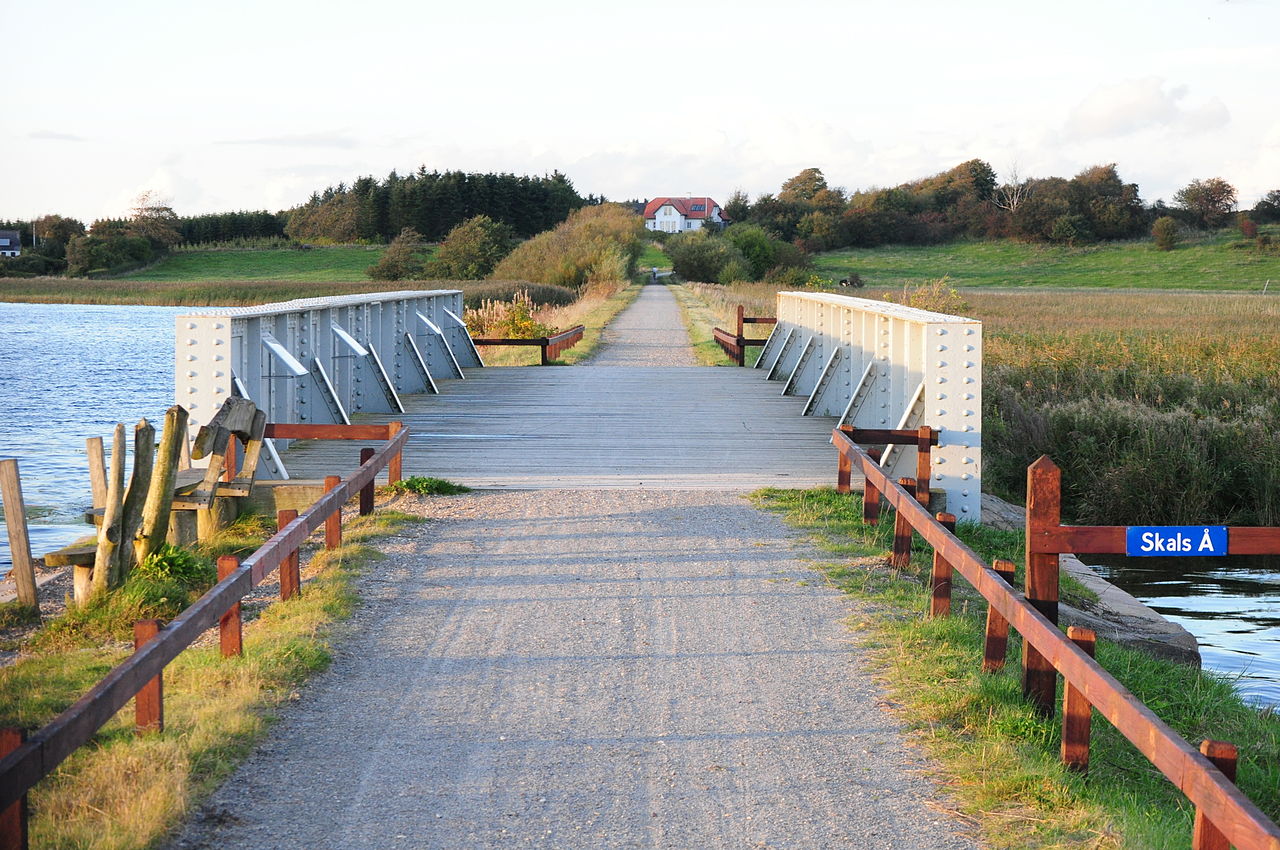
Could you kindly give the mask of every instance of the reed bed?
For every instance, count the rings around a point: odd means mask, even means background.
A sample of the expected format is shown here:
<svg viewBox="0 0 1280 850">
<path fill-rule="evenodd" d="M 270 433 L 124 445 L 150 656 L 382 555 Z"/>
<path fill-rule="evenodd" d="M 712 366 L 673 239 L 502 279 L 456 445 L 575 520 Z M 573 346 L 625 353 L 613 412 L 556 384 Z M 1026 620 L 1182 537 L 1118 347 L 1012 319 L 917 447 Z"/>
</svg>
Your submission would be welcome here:
<svg viewBox="0 0 1280 850">
<path fill-rule="evenodd" d="M 1181 523 L 1280 524 L 1280 440 L 1271 424 L 1280 416 L 1280 295 L 1162 291 L 1121 291 L 1060 289 L 992 290 L 960 289 L 968 315 L 984 322 L 984 487 L 1017 502 L 1025 497 L 1025 467 L 1044 453 L 1064 469 L 1064 509 L 1071 521 L 1104 524 Z M 775 288 L 762 284 L 688 284 L 687 290 L 705 302 L 725 328 L 741 303 L 749 315 L 775 315 Z M 896 292 L 870 288 L 853 294 L 875 300 Z"/>
</svg>

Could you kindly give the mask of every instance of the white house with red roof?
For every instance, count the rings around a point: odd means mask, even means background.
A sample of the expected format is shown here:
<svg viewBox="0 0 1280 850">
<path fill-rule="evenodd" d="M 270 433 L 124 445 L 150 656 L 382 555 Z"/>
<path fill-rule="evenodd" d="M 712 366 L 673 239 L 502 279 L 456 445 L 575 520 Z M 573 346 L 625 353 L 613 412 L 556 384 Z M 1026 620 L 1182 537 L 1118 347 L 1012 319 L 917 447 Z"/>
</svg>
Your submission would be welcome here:
<svg viewBox="0 0 1280 850">
<path fill-rule="evenodd" d="M 651 200 L 646 204 L 644 211 L 645 227 L 650 230 L 672 233 L 700 229 L 707 221 L 718 225 L 727 222 L 719 205 L 710 197 L 659 197 Z"/>
</svg>

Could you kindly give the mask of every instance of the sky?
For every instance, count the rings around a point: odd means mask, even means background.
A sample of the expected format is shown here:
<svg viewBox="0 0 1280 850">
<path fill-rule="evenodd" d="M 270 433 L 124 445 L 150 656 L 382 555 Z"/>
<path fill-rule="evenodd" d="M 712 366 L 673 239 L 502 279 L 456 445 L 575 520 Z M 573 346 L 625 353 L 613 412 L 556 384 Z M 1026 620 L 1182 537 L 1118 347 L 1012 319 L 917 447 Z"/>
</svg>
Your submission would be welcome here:
<svg viewBox="0 0 1280 850">
<path fill-rule="evenodd" d="M 286 210 L 325 186 L 416 169 L 568 175 L 580 193 L 619 199 L 708 194 L 722 203 L 736 189 L 756 198 L 808 166 L 821 168 L 830 185 L 853 190 L 892 185 L 937 173 L 976 156 L 990 163 L 1001 179 L 1073 175 L 1095 164 L 1113 162 L 1148 202 L 1171 197 L 1194 178 L 1222 177 L 1237 187 L 1243 209 L 1280 184 L 1280 3 L 1273 0 L 1081 0 L 830 2 L 816 0 L 645 2 L 364 0 L 360 2 L 0 0 L 7 31 L 0 43 L 0 76 L 9 95 L 0 111 L 0 219 L 25 219 L 53 212 L 85 220 L 124 215 L 140 192 L 154 191 L 183 215 L 246 209 Z"/>
</svg>

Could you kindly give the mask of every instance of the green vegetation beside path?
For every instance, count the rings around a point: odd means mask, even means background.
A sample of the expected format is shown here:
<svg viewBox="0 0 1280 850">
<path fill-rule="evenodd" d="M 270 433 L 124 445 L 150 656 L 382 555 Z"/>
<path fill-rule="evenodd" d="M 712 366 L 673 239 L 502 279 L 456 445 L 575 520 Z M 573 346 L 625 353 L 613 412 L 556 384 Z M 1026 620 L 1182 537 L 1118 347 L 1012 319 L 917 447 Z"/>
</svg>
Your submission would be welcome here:
<svg viewBox="0 0 1280 850">
<path fill-rule="evenodd" d="M 942 778 L 962 813 L 978 822 L 986 846 L 1000 850 L 1035 848 L 1118 848 L 1156 850 L 1189 846 L 1194 810 L 1183 795 L 1104 719 L 1094 720 L 1090 769 L 1086 777 L 1066 771 L 1059 761 L 1060 721 L 1040 719 L 1020 694 L 1020 641 L 1011 633 L 1006 669 L 995 675 L 980 672 L 986 603 L 957 576 L 952 617 L 928 619 L 930 553 L 915 551 L 908 570 L 890 570 L 886 557 L 893 526 L 891 515 L 872 528 L 861 522 L 861 497 L 821 489 L 804 491 L 763 490 L 753 500 L 806 531 L 831 558 L 815 565 L 834 587 L 872 604 L 874 613 L 849 626 L 872 649 L 898 713 L 941 766 Z M 1097 656 L 1102 665 L 1193 745 L 1208 737 L 1234 742 L 1240 748 L 1238 787 L 1272 819 L 1280 818 L 1280 717 L 1248 707 L 1224 678 L 1099 641 Z M 962 523 L 958 535 L 985 559 L 1009 556 L 1010 535 Z"/>
</svg>

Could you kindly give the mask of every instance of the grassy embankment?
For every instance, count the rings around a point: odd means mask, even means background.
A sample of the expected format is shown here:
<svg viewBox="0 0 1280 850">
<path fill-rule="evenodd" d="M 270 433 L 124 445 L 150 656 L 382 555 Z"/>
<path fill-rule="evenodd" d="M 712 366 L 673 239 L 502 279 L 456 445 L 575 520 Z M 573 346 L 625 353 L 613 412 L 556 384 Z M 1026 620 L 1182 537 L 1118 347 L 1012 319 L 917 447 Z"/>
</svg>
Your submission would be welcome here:
<svg viewBox="0 0 1280 850">
<path fill-rule="evenodd" d="M 787 521 L 808 531 L 830 558 L 814 565 L 836 587 L 863 603 L 850 627 L 870 650 L 901 717 L 940 765 L 940 782 L 949 790 L 960 812 L 976 821 L 986 845 L 995 848 L 1165 848 L 1189 846 L 1193 811 L 1183 795 L 1103 719 L 1094 720 L 1090 772 L 1086 778 L 1066 771 L 1059 762 L 1060 724 L 1039 719 L 1020 694 L 1020 642 L 1012 634 L 1006 669 L 996 675 L 980 673 L 985 602 L 958 578 L 953 617 L 927 620 L 929 553 L 917 551 L 909 570 L 889 570 L 884 557 L 891 542 L 892 516 L 872 528 L 861 523 L 861 498 L 822 489 L 807 491 L 764 490 L 754 495 L 758 504 L 782 513 Z M 1223 678 L 1100 641 L 1097 656 L 1101 664 L 1193 745 L 1207 737 L 1232 741 L 1240 747 L 1239 787 L 1274 820 L 1280 818 L 1280 717 L 1248 707 Z M 1020 535 L 961 524 L 959 535 L 985 559 L 1015 556 L 1021 548 Z"/>
<path fill-rule="evenodd" d="M 947 275 L 954 286 L 1018 287 L 1041 286 L 1096 289 L 1118 288 L 1261 291 L 1270 279 L 1272 290 L 1280 285 L 1280 252 L 1262 253 L 1244 246 L 1236 229 L 1191 235 L 1173 251 L 1161 251 L 1149 240 L 1106 243 L 1075 248 L 1024 243 L 1007 240 L 956 243 L 934 246 L 897 246 L 829 252 L 814 258 L 817 273 L 836 280 L 856 271 L 871 288 L 897 288 L 922 285 Z M 1259 232 L 1280 238 L 1280 226 L 1267 225 Z"/>
<path fill-rule="evenodd" d="M 232 771 L 270 727 L 276 707 L 295 698 L 297 685 L 328 664 L 337 626 L 355 610 L 357 576 L 382 556 L 369 543 L 421 518 L 386 508 L 344 524 L 344 545 L 335 551 L 314 551 L 304 567 L 303 592 L 288 603 L 266 605 L 267 599 L 245 605 L 244 656 L 224 660 L 215 644 L 186 650 L 164 670 L 165 731 L 160 735 L 135 736 L 128 708 L 31 791 L 31 846 L 104 850 L 152 847 Z M 103 602 L 72 611 L 48 623 L 26 641 L 20 661 L 0 671 L 0 725 L 39 728 L 76 700 L 130 652 L 132 619 L 151 615 L 170 619 L 213 581 L 212 558 L 219 554 L 251 552 L 269 531 L 263 521 L 237 527 L 200 551 L 206 580 L 185 589 L 134 579 Z"/>
<path fill-rule="evenodd" d="M 1066 511 L 1074 521 L 1097 524 L 1194 523 L 1280 524 L 1280 442 L 1270 425 L 1280 414 L 1280 373 L 1273 367 L 1280 355 L 1280 294 L 1248 293 L 1252 278 L 1236 264 L 1240 252 L 1221 239 L 1214 249 L 1197 248 L 1204 277 L 1219 281 L 1219 292 L 1196 292 L 1029 287 L 1034 278 L 1017 279 L 1020 291 L 963 286 L 956 291 L 967 303 L 965 313 L 984 322 L 984 487 L 1015 502 L 1024 496 L 1026 465 L 1044 453 L 1063 468 Z M 702 302 L 715 321 L 728 328 L 737 304 L 744 304 L 749 315 L 773 315 L 775 288 L 759 284 L 716 285 L 690 284 L 685 291 Z M 940 278 L 973 259 L 975 245 L 912 249 Z M 858 269 L 892 266 L 903 249 L 859 252 Z M 1094 256 L 1148 255 L 1142 242 L 1096 249 Z M 1035 254 L 1042 249 L 1004 244 L 993 247 L 991 257 L 1003 258 L 1016 249 Z M 853 294 L 873 299 L 903 291 L 868 287 Z M 999 269 L 970 268 L 970 279 L 994 279 Z"/>
</svg>

